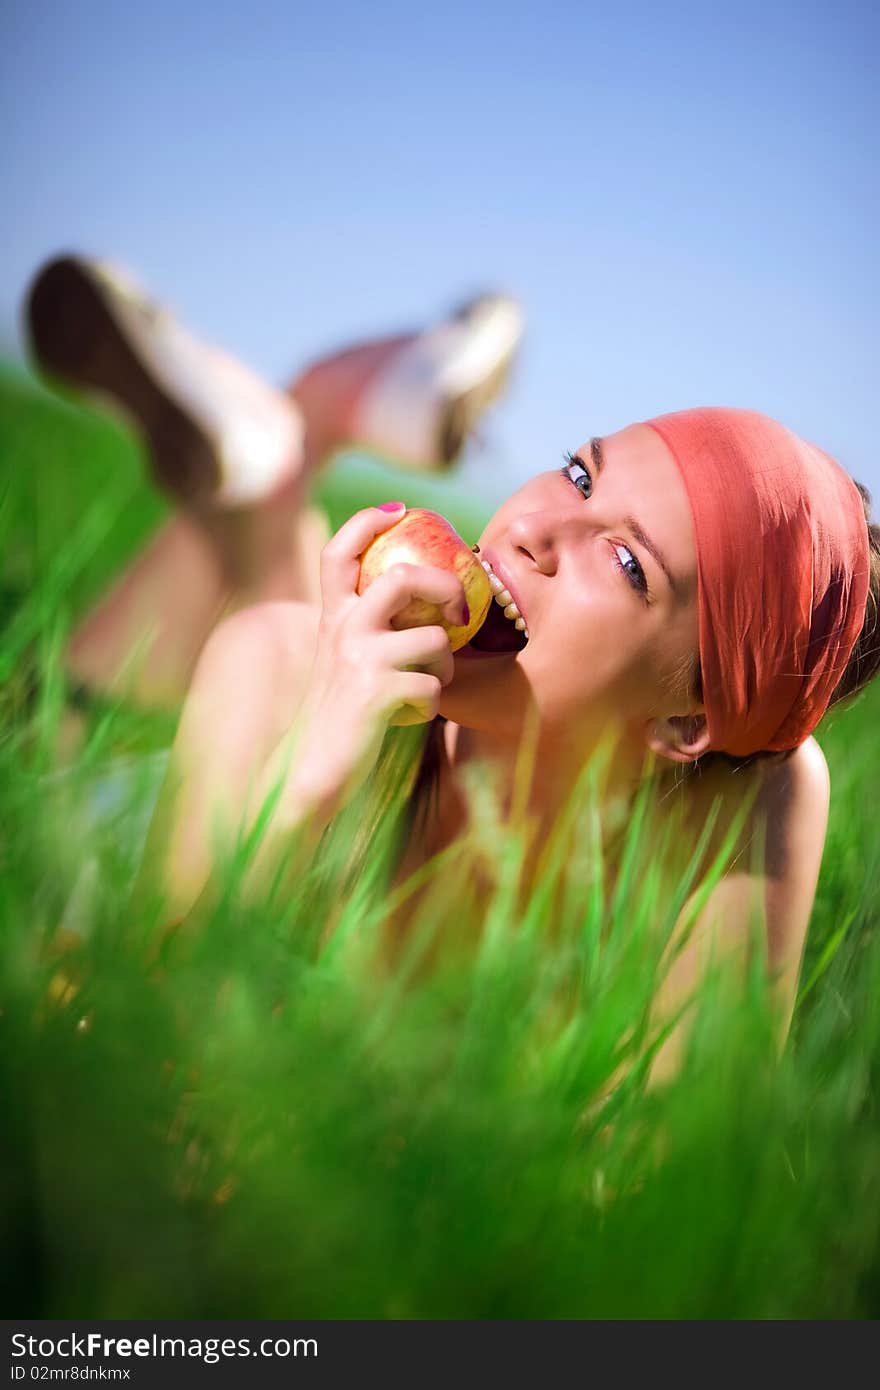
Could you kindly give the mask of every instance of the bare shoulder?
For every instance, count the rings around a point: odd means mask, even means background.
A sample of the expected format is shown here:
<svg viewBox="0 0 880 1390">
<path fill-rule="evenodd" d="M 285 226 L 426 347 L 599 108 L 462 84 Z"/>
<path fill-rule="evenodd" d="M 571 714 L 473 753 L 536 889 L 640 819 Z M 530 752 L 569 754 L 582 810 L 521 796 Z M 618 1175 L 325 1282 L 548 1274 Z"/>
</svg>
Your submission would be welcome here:
<svg viewBox="0 0 880 1390">
<path fill-rule="evenodd" d="M 246 607 L 219 623 L 206 643 L 195 671 L 181 722 L 179 739 L 192 749 L 217 747 L 232 739 L 231 752 L 238 748 L 249 759 L 264 757 L 289 726 L 301 698 L 311 670 L 320 614 L 315 606 L 297 602 L 273 601 Z"/>
<path fill-rule="evenodd" d="M 809 807 L 816 809 L 824 802 L 826 806 L 830 795 L 830 774 L 824 752 L 815 738 L 810 735 L 785 762 L 768 767 L 765 779 L 769 791 L 773 790 L 777 796 L 783 793 L 789 796 L 796 795 Z"/>
<path fill-rule="evenodd" d="M 255 604 L 240 610 L 220 622 L 209 639 L 208 648 L 227 657 L 247 655 L 257 659 L 260 664 L 285 664 L 291 661 L 300 661 L 304 655 L 313 656 L 320 614 L 316 605 L 295 601 L 276 600 Z"/>
<path fill-rule="evenodd" d="M 199 666 L 207 669 L 208 676 L 235 674 L 239 681 L 250 683 L 270 676 L 284 699 L 297 688 L 310 669 L 314 653 L 320 615 L 317 606 L 293 601 L 271 601 L 244 608 L 219 623 L 205 647 Z"/>
<path fill-rule="evenodd" d="M 823 750 L 812 736 L 784 761 L 761 760 L 741 769 L 717 763 L 692 793 L 687 816 L 694 834 L 714 803 L 717 822 L 704 866 L 720 848 L 725 835 L 736 825 L 734 849 L 727 872 L 713 894 L 729 920 L 748 915 L 742 905 L 758 899 L 763 905 L 767 932 L 768 961 L 789 1008 L 793 1000 L 799 964 L 815 899 L 827 829 L 830 799 L 830 776 Z"/>
<path fill-rule="evenodd" d="M 830 776 L 824 753 L 815 738 L 810 737 L 783 761 L 758 760 L 746 766 L 734 767 L 719 760 L 701 775 L 688 779 L 684 796 L 687 821 L 695 832 L 704 826 L 711 812 L 717 825 L 712 842 L 716 848 L 735 822 L 743 822 L 739 839 L 741 851 L 750 845 L 759 823 L 767 826 L 767 873 L 782 873 L 796 848 L 802 865 L 807 845 L 813 845 L 812 858 L 824 842 L 830 799 Z"/>
<path fill-rule="evenodd" d="M 768 767 L 764 773 L 756 805 L 767 821 L 767 858 L 766 871 L 770 876 L 781 879 L 794 873 L 817 876 L 827 828 L 830 803 L 830 775 L 824 753 L 816 740 L 811 736 L 784 762 Z"/>
<path fill-rule="evenodd" d="M 315 604 L 293 601 L 270 601 L 244 611 L 256 615 L 277 646 L 278 656 L 283 660 L 301 660 L 304 654 L 312 659 L 320 618 L 320 608 Z"/>
</svg>

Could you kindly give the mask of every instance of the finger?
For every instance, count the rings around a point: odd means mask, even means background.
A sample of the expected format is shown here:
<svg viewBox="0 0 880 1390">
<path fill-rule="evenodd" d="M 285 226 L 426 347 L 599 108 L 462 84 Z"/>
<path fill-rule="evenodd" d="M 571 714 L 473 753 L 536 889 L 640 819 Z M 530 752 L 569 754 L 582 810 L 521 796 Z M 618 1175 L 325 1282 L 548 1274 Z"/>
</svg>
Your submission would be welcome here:
<svg viewBox="0 0 880 1390">
<path fill-rule="evenodd" d="M 393 565 L 373 582 L 362 597 L 361 616 L 366 622 L 379 628 L 389 628 L 393 618 L 416 599 L 442 609 L 444 619 L 453 625 L 464 626 L 470 620 L 462 583 L 454 573 L 432 566 L 421 566 L 398 563 Z M 437 622 L 437 616 L 427 614 L 428 624 Z"/>
<path fill-rule="evenodd" d="M 320 564 L 321 588 L 325 608 L 351 597 L 355 593 L 359 572 L 359 557 L 375 537 L 388 530 L 402 518 L 406 509 L 404 504 L 388 503 L 358 511 L 342 525 L 322 549 Z"/>
<path fill-rule="evenodd" d="M 432 675 L 414 672 L 398 674 L 390 688 L 397 704 L 390 717 L 388 722 L 397 725 L 429 722 L 437 716 L 442 686 L 438 679 Z"/>
<path fill-rule="evenodd" d="M 432 674 L 445 686 L 452 680 L 455 668 L 448 633 L 440 626 L 419 627 L 384 634 L 377 639 L 383 659 L 391 666 L 401 672 L 419 670 Z"/>
</svg>

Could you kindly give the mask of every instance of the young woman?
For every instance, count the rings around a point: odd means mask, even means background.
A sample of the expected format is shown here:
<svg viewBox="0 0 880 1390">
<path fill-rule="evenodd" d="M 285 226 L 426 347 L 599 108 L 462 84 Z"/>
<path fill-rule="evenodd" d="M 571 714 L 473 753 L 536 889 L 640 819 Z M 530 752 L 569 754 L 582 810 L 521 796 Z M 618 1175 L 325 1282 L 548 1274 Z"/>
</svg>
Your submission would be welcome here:
<svg viewBox="0 0 880 1390">
<path fill-rule="evenodd" d="M 437 329 L 351 349 L 313 364 L 284 397 L 193 339 L 117 278 L 83 262 L 64 260 L 43 271 L 30 294 L 30 328 L 36 359 L 58 376 L 111 394 L 133 412 L 147 435 L 158 477 L 181 501 L 181 512 L 77 631 L 68 654 L 70 672 L 87 687 L 117 689 L 130 651 L 148 632 L 147 657 L 129 677 L 128 695 L 149 702 L 186 700 L 154 829 L 173 918 L 184 918 L 210 883 L 218 816 L 230 835 L 253 818 L 273 787 L 281 793 L 260 854 L 274 863 L 294 830 L 322 829 L 371 772 L 389 722 L 407 704 L 432 723 L 419 796 L 431 788 L 430 814 L 414 818 L 399 870 L 402 878 L 455 840 L 468 823 L 465 783 L 474 772 L 491 782 L 504 814 L 513 802 L 519 753 L 527 736 L 535 753 L 527 806 L 536 845 L 525 872 L 526 887 L 540 868 L 540 848 L 591 754 L 602 744 L 601 810 L 610 828 L 607 870 L 614 876 L 614 837 L 646 776 L 679 820 L 682 863 L 687 862 L 713 804 L 723 806 L 706 860 L 741 811 L 748 808 L 733 866 L 717 886 L 669 979 L 670 998 L 680 998 L 700 972 L 702 925 L 716 925 L 730 950 L 746 945 L 753 906 L 763 909 L 768 964 L 790 1009 L 820 866 L 829 806 L 829 773 L 813 732 L 829 705 L 854 693 L 876 672 L 880 528 L 867 524 L 868 498 L 831 458 L 763 415 L 719 408 L 680 412 L 589 440 L 505 501 L 478 539 L 479 553 L 508 617 L 494 612 L 495 636 L 453 655 L 441 626 L 396 631 L 393 618 L 415 595 L 438 604 L 459 623 L 464 597 L 458 579 L 438 569 L 398 565 L 357 596 L 358 558 L 373 538 L 400 519 L 394 503 L 356 513 L 327 544 L 307 499 L 308 474 L 337 448 L 357 440 L 419 468 L 453 458 L 468 426 L 503 380 L 520 327 L 510 301 L 484 299 Z M 758 835 L 765 841 L 758 862 L 748 851 Z"/>
</svg>

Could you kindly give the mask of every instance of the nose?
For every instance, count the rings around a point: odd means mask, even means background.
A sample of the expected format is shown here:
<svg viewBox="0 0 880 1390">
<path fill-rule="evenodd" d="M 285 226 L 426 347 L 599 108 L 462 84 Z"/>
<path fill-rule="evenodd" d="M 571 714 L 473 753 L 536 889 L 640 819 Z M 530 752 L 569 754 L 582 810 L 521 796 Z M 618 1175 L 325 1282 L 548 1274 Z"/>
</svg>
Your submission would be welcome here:
<svg viewBox="0 0 880 1390">
<path fill-rule="evenodd" d="M 510 523 L 508 533 L 514 548 L 542 573 L 548 576 L 555 575 L 558 565 L 558 553 L 550 514 L 543 511 L 535 511 L 520 515 Z"/>
</svg>

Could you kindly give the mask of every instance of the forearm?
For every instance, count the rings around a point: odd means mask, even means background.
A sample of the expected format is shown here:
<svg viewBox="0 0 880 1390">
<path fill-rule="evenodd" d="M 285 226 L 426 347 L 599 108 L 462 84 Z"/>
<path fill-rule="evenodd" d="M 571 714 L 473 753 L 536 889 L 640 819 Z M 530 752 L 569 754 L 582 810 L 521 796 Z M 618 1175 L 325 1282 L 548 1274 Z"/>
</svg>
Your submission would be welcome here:
<svg viewBox="0 0 880 1390">
<path fill-rule="evenodd" d="M 349 767 L 340 744 L 336 744 L 337 757 L 311 721 L 300 718 L 262 762 L 249 770 L 230 758 L 228 745 L 218 747 L 209 765 L 192 764 L 186 744 L 174 752 L 150 830 L 140 875 L 142 885 L 157 885 L 162 901 L 162 917 L 169 927 L 178 927 L 195 916 L 203 917 L 217 900 L 226 874 L 235 873 L 239 891 L 247 900 L 299 878 L 311 864 L 326 827 L 354 793 L 360 779 Z"/>
<path fill-rule="evenodd" d="M 303 730 L 296 726 L 281 740 L 257 778 L 243 818 L 242 829 L 248 845 L 243 887 L 247 896 L 263 893 L 280 874 L 282 882 L 294 880 L 311 864 L 324 832 L 346 799 L 345 779 L 307 753 L 303 746 Z"/>
</svg>

